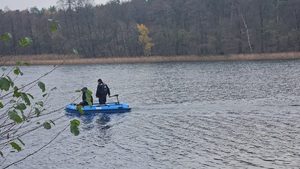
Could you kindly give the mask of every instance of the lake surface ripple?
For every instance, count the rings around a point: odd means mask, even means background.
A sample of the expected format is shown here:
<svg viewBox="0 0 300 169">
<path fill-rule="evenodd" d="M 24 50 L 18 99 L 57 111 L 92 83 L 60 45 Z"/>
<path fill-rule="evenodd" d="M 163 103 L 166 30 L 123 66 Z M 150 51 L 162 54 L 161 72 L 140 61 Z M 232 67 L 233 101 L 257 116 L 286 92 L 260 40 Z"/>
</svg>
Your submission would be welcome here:
<svg viewBox="0 0 300 169">
<path fill-rule="evenodd" d="M 68 129 L 58 136 L 56 140 L 37 154 L 10 168 L 50 168 L 71 168 L 75 169 L 90 168 L 143 169 L 222 168 L 298 168 L 300 164 L 300 105 L 299 91 L 300 83 L 300 60 L 291 60 L 287 61 L 265 61 L 169 63 L 133 64 L 81 65 L 68 65 L 60 67 L 42 80 L 49 89 L 57 87 L 51 94 L 55 97 L 51 103 L 50 110 L 64 106 L 80 95 L 74 91 L 86 86 L 95 93 L 98 77 L 109 85 L 112 94 L 119 94 L 120 101 L 127 103 L 133 108 L 131 112 L 122 114 L 110 114 L 110 122 L 102 123 L 100 114 L 79 117 L 66 114 L 63 110 L 55 114 L 52 118 L 63 116 L 52 130 L 54 132 L 37 131 L 22 139 L 27 143 L 24 152 L 14 154 L 14 160 L 6 160 L 4 164 L 12 162 L 16 159 L 22 158 L 24 154 L 29 153 L 40 147 L 42 143 L 46 143 L 72 119 L 77 117 L 81 122 L 80 135 L 76 137 L 71 135 Z M 53 68 L 49 66 L 34 66 L 22 69 L 29 82 L 40 75 L 35 72 L 47 72 Z M 112 97 L 109 101 L 116 101 Z"/>
</svg>

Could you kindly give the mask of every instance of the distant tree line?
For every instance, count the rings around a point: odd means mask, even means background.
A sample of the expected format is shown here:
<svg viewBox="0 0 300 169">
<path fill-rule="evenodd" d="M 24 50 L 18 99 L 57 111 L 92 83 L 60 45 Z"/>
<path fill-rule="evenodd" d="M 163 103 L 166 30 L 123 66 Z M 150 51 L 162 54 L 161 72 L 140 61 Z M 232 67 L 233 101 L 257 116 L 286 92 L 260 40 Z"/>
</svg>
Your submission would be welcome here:
<svg viewBox="0 0 300 169">
<path fill-rule="evenodd" d="M 152 41 L 151 51 L 146 55 L 164 56 L 187 55 L 214 55 L 246 53 L 260 53 L 283 52 L 300 51 L 300 0 L 294 0 L 133 0 L 126 2 L 120 2 L 120 0 L 111 0 L 104 5 L 94 6 L 90 0 L 58 0 L 58 6 L 40 10 L 35 7 L 28 10 L 16 11 L 5 10 L 0 12 L 0 34 L 9 32 L 13 35 L 11 44 L 0 42 L 0 55 L 63 54 L 69 54 L 74 47 L 83 57 L 113 57 L 146 56 L 144 47 L 139 41 L 139 32 L 137 25 L 144 25 L 147 30 Z M 33 45 L 15 50 L 18 40 L 27 36 L 33 39 Z M 46 29 L 52 24 L 56 24 L 60 30 L 54 32 Z"/>
</svg>

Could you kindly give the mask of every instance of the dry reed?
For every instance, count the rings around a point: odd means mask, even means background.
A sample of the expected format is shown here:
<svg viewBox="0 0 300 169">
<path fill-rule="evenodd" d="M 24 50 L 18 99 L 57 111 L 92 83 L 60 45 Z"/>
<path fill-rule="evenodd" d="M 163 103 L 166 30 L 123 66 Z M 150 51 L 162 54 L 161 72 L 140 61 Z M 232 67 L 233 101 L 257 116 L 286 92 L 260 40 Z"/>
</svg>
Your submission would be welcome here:
<svg viewBox="0 0 300 169">
<path fill-rule="evenodd" d="M 72 55 L 46 55 L 48 54 L 40 55 L 31 55 L 5 56 L 0 58 L 0 65 L 14 65 L 18 62 L 26 62 L 32 65 L 57 65 L 62 63 L 67 64 L 97 64 L 120 63 L 142 63 L 165 62 L 191 62 L 196 61 L 194 62 L 203 61 L 228 61 L 251 60 L 267 60 L 290 59 L 300 59 L 300 52 L 291 52 L 287 53 L 279 53 L 257 54 L 234 54 L 218 56 L 167 56 L 169 57 L 163 56 L 139 57 L 125 57 L 103 58 L 81 58 L 80 56 Z"/>
</svg>

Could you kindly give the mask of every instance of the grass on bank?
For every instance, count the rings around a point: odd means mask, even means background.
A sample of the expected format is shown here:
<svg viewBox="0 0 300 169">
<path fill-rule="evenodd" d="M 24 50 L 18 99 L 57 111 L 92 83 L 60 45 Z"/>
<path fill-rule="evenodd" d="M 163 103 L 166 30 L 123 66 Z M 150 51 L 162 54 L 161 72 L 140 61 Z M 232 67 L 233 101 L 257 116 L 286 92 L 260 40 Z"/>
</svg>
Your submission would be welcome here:
<svg viewBox="0 0 300 169">
<path fill-rule="evenodd" d="M 300 52 L 290 52 L 288 53 L 277 53 L 255 54 L 237 54 L 214 56 L 193 56 L 195 55 L 189 56 L 161 56 L 139 57 L 123 57 L 101 58 L 82 58 L 76 55 L 50 55 L 46 54 L 42 55 L 26 55 L 8 56 L 4 56 L 0 58 L 0 65 L 14 65 L 18 62 L 26 62 L 32 65 L 57 65 L 62 63 L 65 64 L 95 64 L 118 63 L 136 63 L 167 62 L 188 62 L 190 61 L 194 62 L 201 61 L 229 61 L 252 60 L 276 60 L 283 59 L 281 60 L 288 59 L 300 59 Z"/>
</svg>

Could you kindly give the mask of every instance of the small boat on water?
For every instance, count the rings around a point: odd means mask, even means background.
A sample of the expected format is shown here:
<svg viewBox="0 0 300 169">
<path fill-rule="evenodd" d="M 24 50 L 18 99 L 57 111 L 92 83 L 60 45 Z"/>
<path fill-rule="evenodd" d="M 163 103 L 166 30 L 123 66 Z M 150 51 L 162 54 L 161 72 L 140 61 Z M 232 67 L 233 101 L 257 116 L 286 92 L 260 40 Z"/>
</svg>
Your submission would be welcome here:
<svg viewBox="0 0 300 169">
<path fill-rule="evenodd" d="M 119 102 L 118 97 L 118 95 L 114 95 L 110 97 L 115 97 L 117 98 L 117 102 L 109 102 L 105 104 L 93 104 L 92 106 L 86 105 L 88 106 L 83 106 L 82 109 L 85 114 L 96 113 L 122 113 L 129 112 L 131 109 L 128 104 L 122 103 L 124 102 Z M 73 103 L 69 104 L 68 104 L 65 109 L 67 113 L 80 113 L 77 109 L 77 104 Z"/>
</svg>

